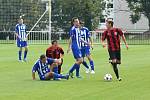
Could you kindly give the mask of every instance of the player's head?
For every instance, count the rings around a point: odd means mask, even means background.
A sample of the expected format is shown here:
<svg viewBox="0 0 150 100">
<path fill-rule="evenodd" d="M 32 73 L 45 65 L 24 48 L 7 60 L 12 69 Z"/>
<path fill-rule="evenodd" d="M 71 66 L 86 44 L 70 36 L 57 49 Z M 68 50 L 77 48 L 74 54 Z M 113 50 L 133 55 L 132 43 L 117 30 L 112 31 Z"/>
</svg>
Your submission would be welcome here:
<svg viewBox="0 0 150 100">
<path fill-rule="evenodd" d="M 46 63 L 46 60 L 47 58 L 45 54 L 42 54 L 40 57 L 40 59 L 42 63 Z"/>
<path fill-rule="evenodd" d="M 106 22 L 106 26 L 108 29 L 112 28 L 114 23 L 113 24 L 113 20 L 107 19 Z"/>
<path fill-rule="evenodd" d="M 51 42 L 52 46 L 57 46 L 58 44 L 57 40 L 54 40 Z"/>
<path fill-rule="evenodd" d="M 73 17 L 72 20 L 71 24 L 73 25 L 71 26 L 75 26 L 78 27 L 80 23 L 78 18 L 77 17 Z"/>
<path fill-rule="evenodd" d="M 19 24 L 23 24 L 23 19 L 21 18 L 18 19 Z"/>
</svg>

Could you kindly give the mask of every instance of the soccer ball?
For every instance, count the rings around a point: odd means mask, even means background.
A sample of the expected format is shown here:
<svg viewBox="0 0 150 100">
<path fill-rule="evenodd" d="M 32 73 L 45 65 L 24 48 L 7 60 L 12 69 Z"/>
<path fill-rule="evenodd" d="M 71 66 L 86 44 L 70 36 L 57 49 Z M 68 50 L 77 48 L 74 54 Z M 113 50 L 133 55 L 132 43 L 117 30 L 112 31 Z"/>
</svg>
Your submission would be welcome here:
<svg viewBox="0 0 150 100">
<path fill-rule="evenodd" d="M 112 79 L 112 75 L 110 74 L 105 74 L 104 79 L 106 81 L 111 81 Z"/>
</svg>

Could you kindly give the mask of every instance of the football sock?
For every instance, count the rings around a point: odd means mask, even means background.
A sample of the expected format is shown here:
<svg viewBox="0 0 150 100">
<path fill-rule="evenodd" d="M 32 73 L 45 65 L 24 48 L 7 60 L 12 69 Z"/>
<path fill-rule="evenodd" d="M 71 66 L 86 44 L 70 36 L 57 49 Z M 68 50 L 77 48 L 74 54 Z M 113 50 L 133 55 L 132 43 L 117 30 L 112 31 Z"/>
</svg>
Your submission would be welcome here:
<svg viewBox="0 0 150 100">
<path fill-rule="evenodd" d="M 87 61 L 83 61 L 82 63 L 88 70 L 89 68 L 89 67 L 86 62 Z"/>
<path fill-rule="evenodd" d="M 111 64 L 113 65 L 113 69 L 118 80 L 119 76 L 117 65 L 116 63 Z"/>
<path fill-rule="evenodd" d="M 23 51 L 19 51 L 19 60 L 21 60 L 22 52 Z"/>
<path fill-rule="evenodd" d="M 92 59 L 90 62 L 91 70 L 94 70 L 94 63 Z"/>
<path fill-rule="evenodd" d="M 76 68 L 76 76 L 80 76 L 79 75 L 80 71 L 79 73 L 80 66 L 79 64 Z"/>
<path fill-rule="evenodd" d="M 57 74 L 58 74 L 58 67 L 56 66 L 53 68 L 53 72 Z"/>
<path fill-rule="evenodd" d="M 61 65 L 58 65 L 58 74 L 61 74 Z"/>
<path fill-rule="evenodd" d="M 29 51 L 24 51 L 24 58 L 25 60 L 27 56 L 27 52 Z"/>
<path fill-rule="evenodd" d="M 75 63 L 71 68 L 69 71 L 69 73 L 72 73 L 76 68 L 77 66 L 78 68 L 78 64 Z"/>
<path fill-rule="evenodd" d="M 53 75 L 54 79 L 59 78 L 61 78 L 66 79 L 66 75 L 63 75 L 55 73 Z"/>
</svg>

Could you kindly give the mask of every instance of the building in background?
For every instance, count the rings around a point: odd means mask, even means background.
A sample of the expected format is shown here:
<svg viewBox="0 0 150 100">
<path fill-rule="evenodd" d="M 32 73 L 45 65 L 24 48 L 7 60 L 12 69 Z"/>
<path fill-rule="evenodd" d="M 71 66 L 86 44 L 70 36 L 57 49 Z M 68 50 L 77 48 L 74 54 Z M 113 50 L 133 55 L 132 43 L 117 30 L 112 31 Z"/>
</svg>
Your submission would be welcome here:
<svg viewBox="0 0 150 100">
<path fill-rule="evenodd" d="M 106 28 L 105 26 L 105 22 L 107 18 L 112 18 L 114 22 L 114 26 L 117 27 L 123 28 L 122 29 L 127 31 L 130 30 L 144 30 L 142 31 L 148 30 L 148 20 L 144 15 L 140 17 L 142 18 L 137 22 L 138 23 L 132 24 L 132 22 L 130 20 L 130 16 L 131 12 L 129 8 L 128 9 L 128 5 L 126 1 L 127 0 L 105 0 L 106 4 L 105 6 L 105 10 L 103 12 L 104 17 L 100 19 L 100 23 L 99 28 L 102 29 Z"/>
</svg>

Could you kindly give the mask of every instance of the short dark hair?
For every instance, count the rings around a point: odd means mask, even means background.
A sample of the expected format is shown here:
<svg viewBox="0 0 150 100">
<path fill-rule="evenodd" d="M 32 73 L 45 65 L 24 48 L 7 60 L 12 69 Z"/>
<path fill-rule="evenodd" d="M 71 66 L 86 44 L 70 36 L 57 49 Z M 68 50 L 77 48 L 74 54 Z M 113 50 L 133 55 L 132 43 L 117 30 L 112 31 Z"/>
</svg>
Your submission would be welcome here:
<svg viewBox="0 0 150 100">
<path fill-rule="evenodd" d="M 40 55 L 40 60 L 42 60 L 42 59 L 47 57 L 45 56 L 47 55 L 44 54 Z"/>
<path fill-rule="evenodd" d="M 56 42 L 57 44 L 57 40 L 53 40 L 51 43 L 52 45 Z"/>
<path fill-rule="evenodd" d="M 112 21 L 107 21 L 107 23 L 111 25 L 113 27 L 114 22 Z"/>
<path fill-rule="evenodd" d="M 73 17 L 71 21 L 71 25 L 73 26 L 73 23 L 75 19 L 78 19 L 78 17 Z"/>
</svg>

